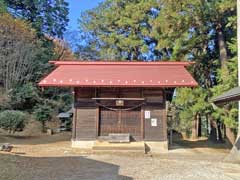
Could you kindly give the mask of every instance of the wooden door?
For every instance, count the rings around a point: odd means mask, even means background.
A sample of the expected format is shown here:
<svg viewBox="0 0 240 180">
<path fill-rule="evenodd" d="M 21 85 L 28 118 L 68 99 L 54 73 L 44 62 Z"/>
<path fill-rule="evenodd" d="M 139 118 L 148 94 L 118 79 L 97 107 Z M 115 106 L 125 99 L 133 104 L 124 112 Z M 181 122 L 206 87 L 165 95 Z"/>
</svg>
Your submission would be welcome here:
<svg viewBox="0 0 240 180">
<path fill-rule="evenodd" d="M 100 110 L 100 127 L 99 131 L 100 131 L 99 135 L 102 136 L 106 136 L 111 133 L 129 133 L 132 137 L 137 139 L 141 137 L 141 108 L 138 108 L 130 110 L 123 110 L 120 108 L 116 110 L 112 110 L 102 107 Z"/>
</svg>

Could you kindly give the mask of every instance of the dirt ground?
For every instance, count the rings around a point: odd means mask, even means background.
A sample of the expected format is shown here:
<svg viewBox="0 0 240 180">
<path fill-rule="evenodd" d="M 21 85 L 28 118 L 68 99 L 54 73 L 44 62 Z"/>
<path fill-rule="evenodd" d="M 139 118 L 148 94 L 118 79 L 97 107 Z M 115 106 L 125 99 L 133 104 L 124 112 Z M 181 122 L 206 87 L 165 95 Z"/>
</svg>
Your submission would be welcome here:
<svg viewBox="0 0 240 180">
<path fill-rule="evenodd" d="M 174 144 L 171 148 L 168 153 L 158 155 L 154 154 L 123 154 L 109 153 L 95 154 L 88 152 L 82 152 L 76 149 L 70 148 L 70 133 L 63 133 L 51 136 L 44 135 L 40 136 L 7 136 L 0 133 L 0 143 L 12 143 L 14 147 L 12 153 L 0 153 L 0 180 L 112 180 L 117 179 L 130 180 L 134 179 L 145 180 L 218 180 L 240 180 L 240 164 L 234 164 L 223 162 L 223 160 L 230 151 L 223 145 L 214 145 L 204 140 L 196 142 L 180 141 Z"/>
</svg>

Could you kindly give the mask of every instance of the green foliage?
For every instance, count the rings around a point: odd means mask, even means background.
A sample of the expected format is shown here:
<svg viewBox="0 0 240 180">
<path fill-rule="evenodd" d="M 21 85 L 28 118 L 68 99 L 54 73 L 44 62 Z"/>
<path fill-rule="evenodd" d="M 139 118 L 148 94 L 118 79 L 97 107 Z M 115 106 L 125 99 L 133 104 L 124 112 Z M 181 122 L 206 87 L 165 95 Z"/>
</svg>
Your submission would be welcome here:
<svg viewBox="0 0 240 180">
<path fill-rule="evenodd" d="M 13 109 L 24 110 L 31 110 L 36 104 L 38 102 L 41 100 L 39 96 L 39 94 L 38 89 L 31 83 L 27 83 L 29 84 L 24 84 L 20 86 L 18 86 L 11 91 L 10 90 L 9 96 L 10 104 Z"/>
<path fill-rule="evenodd" d="M 188 110 L 182 111 L 182 108 L 176 105 L 175 101 L 172 101 L 174 102 L 169 103 L 168 110 L 167 109 L 168 117 L 169 117 L 167 123 L 168 123 L 168 127 L 169 129 L 173 129 L 179 132 L 185 132 L 189 134 L 190 130 L 191 132 L 192 121 L 191 121 L 193 117 L 192 112 Z"/>
<path fill-rule="evenodd" d="M 193 112 L 189 109 L 187 109 L 183 111 L 180 111 L 179 118 L 180 124 L 179 122 L 179 127 L 177 129 L 181 131 L 179 132 L 184 132 L 188 133 L 191 132 L 192 127 L 192 123 L 194 116 Z"/>
<path fill-rule="evenodd" d="M 227 73 L 226 70 L 222 68 L 217 70 L 217 81 L 218 85 L 212 88 L 212 90 L 213 96 L 217 96 L 228 90 L 237 86 L 238 82 L 238 71 L 237 66 L 238 68 L 237 59 L 237 42 L 236 37 L 232 39 L 230 39 L 232 40 L 228 43 L 230 51 L 232 55 L 232 58 L 228 60 L 227 64 L 226 62 L 227 69 Z"/>
<path fill-rule="evenodd" d="M 55 37 L 56 36 L 62 38 L 67 26 L 69 20 L 68 17 L 69 10 L 68 7 L 68 3 L 64 0 L 48 1 L 50 0 L 35 0 L 31 1 L 27 0 L 5 0 L 6 3 L 12 14 L 16 17 L 18 17 L 26 20 L 31 23 L 34 29 L 35 29 L 42 35 L 46 33 L 47 34 Z"/>
<path fill-rule="evenodd" d="M 99 52 L 101 58 L 112 60 L 116 59 L 127 60 L 135 60 L 144 59 L 147 53 L 149 53 L 149 45 L 153 43 L 153 39 L 148 36 L 151 29 L 149 22 L 154 16 L 154 10 L 151 9 L 158 6 L 157 0 L 151 0 L 145 1 L 137 0 L 133 1 L 129 0 L 125 1 L 113 0 L 107 0 L 99 5 L 98 7 L 92 10 L 87 11 L 83 13 L 79 21 L 80 23 L 81 31 L 87 33 L 87 40 L 91 47 L 93 51 L 97 49 Z"/>
<path fill-rule="evenodd" d="M 51 120 L 52 116 L 52 110 L 51 106 L 50 106 L 45 103 L 46 104 L 40 104 L 36 105 L 36 107 L 34 109 L 34 113 L 33 113 L 35 117 L 36 120 L 41 122 L 42 124 L 42 130 L 44 133 L 45 129 L 45 122 Z"/>
<path fill-rule="evenodd" d="M 9 131 L 9 133 L 14 133 L 15 131 L 22 130 L 25 126 L 26 121 L 27 117 L 26 116 L 23 112 L 19 111 L 7 110 L 0 113 L 0 128 L 4 129 Z"/>
<path fill-rule="evenodd" d="M 52 108 L 48 105 L 44 104 L 46 105 L 42 105 L 40 104 L 36 106 L 34 110 L 35 119 L 42 122 L 42 121 L 46 121 L 51 120 L 51 118 Z"/>
<path fill-rule="evenodd" d="M 8 10 L 6 10 L 6 5 L 4 1 L 5 0 L 0 0 L 0 14 L 3 13 L 4 13 Z"/>
<path fill-rule="evenodd" d="M 212 116 L 215 117 L 213 118 L 222 122 L 228 127 L 236 130 L 238 126 L 237 120 L 238 118 L 238 108 L 237 103 L 230 103 L 222 107 L 215 107 L 214 112 L 213 110 Z"/>
<path fill-rule="evenodd" d="M 44 127 L 46 121 L 50 120 L 53 111 L 57 111 L 60 109 L 69 110 L 72 104 L 72 100 L 70 90 L 62 89 L 52 91 L 50 89 L 47 94 L 39 91 L 37 84 L 41 78 L 52 70 L 54 68 L 47 61 L 58 58 L 60 53 L 59 48 L 55 43 L 55 37 L 62 38 L 67 26 L 68 20 L 68 3 L 63 0 L 52 1 L 46 0 L 36 0 L 32 1 L 26 0 L 0 0 L 0 85 L 0 110 L 10 109 L 33 112 L 37 120 L 41 121 Z M 39 104 L 39 103 L 48 102 L 48 105 Z"/>
<path fill-rule="evenodd" d="M 174 104 L 179 111 L 179 119 L 175 119 L 180 121 L 179 123 L 179 127 L 180 131 L 190 131 L 192 127 L 192 123 L 195 119 L 197 114 L 203 115 L 209 113 L 211 109 L 211 105 L 207 102 L 208 93 L 205 89 L 198 87 L 200 88 L 193 88 L 195 89 L 187 88 L 183 88 L 177 89 L 177 94 L 175 99 L 174 100 Z"/>
<path fill-rule="evenodd" d="M 183 1 L 161 0 L 146 0 L 148 1 L 134 0 L 121 1 L 117 0 L 107 0 L 100 4 L 97 8 L 87 11 L 81 15 L 80 24 L 81 31 L 87 34 L 86 38 L 93 50 L 99 50 L 101 58 L 109 59 L 146 60 L 166 59 L 175 60 L 186 60 L 190 57 L 200 61 L 196 68 L 201 71 L 197 76 L 203 76 L 199 80 L 203 81 L 207 78 L 210 82 L 210 72 L 206 73 L 202 73 L 202 71 L 208 71 L 209 67 L 213 67 L 213 56 L 218 56 L 209 46 L 213 46 L 216 50 L 218 47 L 216 36 L 218 27 L 220 22 L 224 31 L 231 32 L 232 28 L 229 18 L 233 16 L 236 12 L 236 8 L 235 1 L 231 0 L 224 1 L 211 1 L 189 0 Z M 234 35 L 230 32 L 226 38 L 230 38 Z M 204 63 L 207 66 L 200 66 Z"/>
<path fill-rule="evenodd" d="M 211 90 L 213 95 L 213 97 L 215 97 L 237 86 L 238 86 L 238 81 L 237 77 L 238 77 L 237 46 L 237 41 L 236 37 L 231 39 L 232 40 L 228 42 L 228 44 L 232 58 L 227 61 L 226 65 L 226 69 L 219 69 L 217 72 L 217 79 L 218 85 L 213 87 Z M 237 129 L 238 125 L 237 120 L 238 122 L 238 107 L 237 103 L 228 103 L 222 107 L 215 107 L 213 114 L 212 114 L 215 119 L 219 120 L 224 123 L 227 127 L 234 129 Z M 231 18 L 230 21 L 231 23 Z"/>
<path fill-rule="evenodd" d="M 197 112 L 202 113 L 206 112 L 209 108 L 209 103 L 206 102 L 207 96 L 208 96 L 208 92 L 204 89 L 200 87 L 192 89 L 190 88 L 183 88 L 177 89 L 177 95 L 175 100 L 174 100 L 177 106 L 179 106 L 182 108 L 186 108 L 190 107 L 191 109 L 192 114 L 199 113 Z"/>
</svg>

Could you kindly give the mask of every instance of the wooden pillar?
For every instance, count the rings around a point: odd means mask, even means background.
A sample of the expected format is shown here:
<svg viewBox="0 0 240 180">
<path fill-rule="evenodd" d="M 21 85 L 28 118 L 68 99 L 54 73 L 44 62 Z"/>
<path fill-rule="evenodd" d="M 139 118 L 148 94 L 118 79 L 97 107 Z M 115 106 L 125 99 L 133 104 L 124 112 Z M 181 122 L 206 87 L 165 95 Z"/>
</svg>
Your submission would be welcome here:
<svg viewBox="0 0 240 180">
<path fill-rule="evenodd" d="M 74 106 L 74 113 L 73 118 L 72 131 L 72 139 L 75 140 L 76 140 L 76 130 L 77 116 L 77 110 Z"/>
<path fill-rule="evenodd" d="M 144 106 L 145 105 L 141 106 L 141 131 L 143 141 L 145 138 L 145 122 L 144 119 L 145 121 L 144 114 L 144 108 L 145 110 Z M 141 89 L 141 98 L 144 98 L 143 89 Z"/>
<path fill-rule="evenodd" d="M 144 127 L 145 129 L 144 118 L 144 108 L 142 105 L 141 110 L 141 131 L 143 141 L 145 137 L 145 132 Z"/>
<path fill-rule="evenodd" d="M 99 122 L 100 116 L 100 107 L 98 106 L 96 106 L 96 139 L 99 135 L 99 126 L 100 120 Z"/>
<path fill-rule="evenodd" d="M 73 116 L 72 131 L 72 139 L 75 140 L 76 140 L 76 130 L 77 116 L 77 110 L 75 106 L 76 106 L 75 103 L 77 98 L 76 97 L 77 91 L 76 93 L 77 88 L 73 88 L 72 91 L 73 91 L 74 103 L 74 108 L 73 112 L 74 112 Z"/>
<path fill-rule="evenodd" d="M 97 139 L 100 134 L 99 131 L 100 115 L 100 108 L 97 104 L 96 107 L 96 137 Z M 99 97 L 98 96 L 98 88 L 95 88 L 95 98 Z"/>
<path fill-rule="evenodd" d="M 168 140 L 168 134 L 167 127 L 168 129 L 167 124 L 167 112 L 166 99 L 167 101 L 166 90 L 164 89 L 162 89 L 163 93 L 163 123 L 162 121 L 163 125 L 163 130 L 165 135 L 164 139 L 165 137 L 165 140 Z"/>
<path fill-rule="evenodd" d="M 121 134 L 122 132 L 122 125 L 121 127 L 122 123 L 122 112 L 120 109 L 118 112 L 117 110 L 118 116 L 118 130 Z"/>
</svg>

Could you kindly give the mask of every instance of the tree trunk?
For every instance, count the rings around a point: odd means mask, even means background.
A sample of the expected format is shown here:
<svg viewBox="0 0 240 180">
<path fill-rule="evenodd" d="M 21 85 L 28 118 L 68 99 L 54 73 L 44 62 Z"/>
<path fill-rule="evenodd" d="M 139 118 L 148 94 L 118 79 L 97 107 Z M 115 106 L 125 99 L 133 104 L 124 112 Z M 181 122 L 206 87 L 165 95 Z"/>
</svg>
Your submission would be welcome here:
<svg viewBox="0 0 240 180">
<path fill-rule="evenodd" d="M 192 135 L 191 139 L 194 140 L 196 140 L 198 136 L 198 120 L 197 116 L 199 115 L 195 115 L 194 120 L 192 122 Z"/>
<path fill-rule="evenodd" d="M 230 143 L 231 145 L 235 145 L 234 144 L 236 140 L 236 136 L 235 136 L 233 131 L 230 129 L 232 128 L 226 127 L 226 137 Z"/>
<path fill-rule="evenodd" d="M 209 115 L 207 114 L 205 115 L 206 119 L 206 121 L 207 125 L 206 123 L 207 129 L 207 135 L 211 134 L 210 133 L 211 128 L 210 130 L 211 127 L 210 126 Z"/>
<path fill-rule="evenodd" d="M 221 124 L 218 119 L 217 124 L 217 133 L 218 137 L 217 138 L 218 142 L 223 142 L 223 138 L 221 128 Z"/>
<path fill-rule="evenodd" d="M 215 120 L 211 120 L 211 129 L 210 136 L 210 140 L 214 142 L 223 142 L 221 127 L 221 124 L 218 119 L 216 122 Z"/>
<path fill-rule="evenodd" d="M 44 134 L 45 130 L 45 121 L 42 121 L 42 131 Z"/>
<path fill-rule="evenodd" d="M 219 48 L 221 67 L 224 68 L 226 67 L 227 57 L 227 47 L 223 31 L 222 26 L 223 25 L 219 22 L 217 26 L 217 34 L 218 44 Z"/>
<path fill-rule="evenodd" d="M 201 137 L 202 135 L 202 130 L 201 126 L 202 124 L 201 119 L 201 115 L 199 113 L 198 118 L 198 137 Z"/>
<path fill-rule="evenodd" d="M 217 127 L 216 129 L 217 126 L 215 121 L 211 119 L 210 122 L 210 127 L 211 131 L 210 129 L 209 141 L 210 140 L 214 142 L 218 141 L 217 140 Z"/>
<path fill-rule="evenodd" d="M 216 121 L 212 119 L 211 118 L 210 123 L 211 129 L 209 137 L 209 141 L 210 139 L 211 141 L 216 143 L 219 142 L 223 142 L 222 134 L 221 129 L 221 123 L 218 121 Z"/>
</svg>

